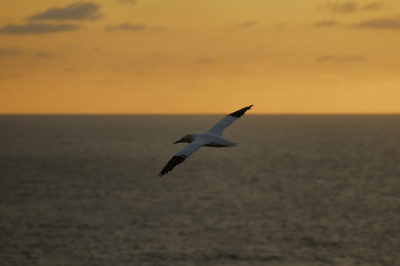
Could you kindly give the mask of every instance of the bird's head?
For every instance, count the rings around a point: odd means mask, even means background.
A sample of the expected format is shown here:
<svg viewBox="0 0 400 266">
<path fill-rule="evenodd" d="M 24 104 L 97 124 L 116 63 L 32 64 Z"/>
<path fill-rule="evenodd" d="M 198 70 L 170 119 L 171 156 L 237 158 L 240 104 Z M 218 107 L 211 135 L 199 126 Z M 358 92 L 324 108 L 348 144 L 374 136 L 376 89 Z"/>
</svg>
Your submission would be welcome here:
<svg viewBox="0 0 400 266">
<path fill-rule="evenodd" d="M 191 135 L 187 135 L 185 136 L 179 140 L 176 141 L 172 144 L 183 143 L 189 143 L 193 142 L 193 136 Z"/>
</svg>

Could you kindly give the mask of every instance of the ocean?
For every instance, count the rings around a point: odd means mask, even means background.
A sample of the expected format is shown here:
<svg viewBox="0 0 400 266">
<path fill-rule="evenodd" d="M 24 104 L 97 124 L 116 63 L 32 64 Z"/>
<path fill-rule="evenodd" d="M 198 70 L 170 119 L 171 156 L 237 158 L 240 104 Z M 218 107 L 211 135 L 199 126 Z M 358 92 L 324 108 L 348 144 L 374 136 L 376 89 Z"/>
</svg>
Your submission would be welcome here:
<svg viewBox="0 0 400 266">
<path fill-rule="evenodd" d="M 169 159 L 186 144 L 171 144 L 186 134 L 204 132 L 222 117 L 213 115 L 0 115 L 0 265 L 29 265 L 33 266 L 84 265 L 110 266 L 123 265 L 308 265 L 312 266 L 337 265 L 400 265 L 400 115 L 256 115 L 246 114 L 224 131 L 224 137 L 240 144 L 231 148 L 202 148 L 164 177 L 156 177 Z"/>
</svg>

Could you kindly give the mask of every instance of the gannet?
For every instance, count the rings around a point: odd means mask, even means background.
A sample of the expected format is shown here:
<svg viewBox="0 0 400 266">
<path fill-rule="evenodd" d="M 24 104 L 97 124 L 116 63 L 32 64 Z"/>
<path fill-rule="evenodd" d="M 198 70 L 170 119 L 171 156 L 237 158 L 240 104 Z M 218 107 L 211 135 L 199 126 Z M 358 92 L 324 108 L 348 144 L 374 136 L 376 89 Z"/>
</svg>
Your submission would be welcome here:
<svg viewBox="0 0 400 266">
<path fill-rule="evenodd" d="M 234 112 L 228 115 L 223 118 L 217 123 L 207 131 L 205 133 L 185 135 L 184 137 L 173 143 L 173 144 L 180 143 L 191 143 L 188 145 L 173 156 L 157 176 L 161 177 L 173 170 L 174 167 L 185 161 L 188 157 L 199 149 L 204 146 L 209 147 L 215 147 L 219 148 L 224 147 L 232 147 L 237 145 L 237 143 L 229 141 L 223 138 L 222 137 L 223 130 L 229 126 L 235 121 L 246 113 L 253 105 L 250 105 Z"/>
</svg>

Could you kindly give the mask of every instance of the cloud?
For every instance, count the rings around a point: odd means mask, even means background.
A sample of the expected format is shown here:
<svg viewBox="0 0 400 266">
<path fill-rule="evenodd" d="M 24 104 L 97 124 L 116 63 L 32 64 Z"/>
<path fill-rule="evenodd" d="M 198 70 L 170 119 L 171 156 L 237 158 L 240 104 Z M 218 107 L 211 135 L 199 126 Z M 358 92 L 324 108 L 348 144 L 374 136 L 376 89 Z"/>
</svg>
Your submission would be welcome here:
<svg viewBox="0 0 400 266">
<path fill-rule="evenodd" d="M 382 29 L 389 29 L 400 30 L 400 17 L 396 17 L 394 18 L 382 18 L 372 19 L 353 24 L 350 26 L 353 28 L 363 28 Z"/>
<path fill-rule="evenodd" d="M 11 48 L 6 48 L 0 49 L 0 59 L 1 57 L 10 56 L 15 56 L 19 55 L 22 51 L 22 48 L 18 47 L 13 47 Z"/>
<path fill-rule="evenodd" d="M 36 53 L 35 52 L 34 56 L 40 58 L 48 59 L 53 58 L 58 56 L 54 53 L 43 51 L 41 51 Z"/>
<path fill-rule="evenodd" d="M 0 34 L 22 35 L 25 34 L 42 34 L 59 32 L 68 31 L 72 31 L 77 29 L 81 27 L 78 26 L 69 24 L 61 24 L 57 25 L 47 24 L 27 23 L 29 24 L 21 25 L 17 25 L 9 24 L 1 28 L 0 29 Z"/>
<path fill-rule="evenodd" d="M 110 25 L 106 27 L 106 30 L 109 31 L 123 30 L 132 31 L 141 31 L 147 28 L 146 27 L 146 26 L 142 24 L 136 24 L 124 23 L 116 26 L 112 26 Z"/>
<path fill-rule="evenodd" d="M 108 25 L 105 29 L 108 31 L 112 32 L 117 30 L 134 31 L 153 30 L 158 31 L 162 31 L 166 30 L 166 28 L 160 27 L 147 27 L 146 25 L 142 24 L 137 24 L 123 23 L 116 26 Z"/>
<path fill-rule="evenodd" d="M 127 4 L 135 4 L 138 2 L 135 0 L 118 0 L 118 3 Z"/>
<path fill-rule="evenodd" d="M 320 56 L 317 58 L 317 62 L 321 63 L 330 62 L 341 63 L 358 62 L 362 62 L 366 60 L 365 57 L 358 55 L 331 55 L 333 54 L 329 55 Z"/>
<path fill-rule="evenodd" d="M 224 31 L 234 31 L 240 29 L 246 29 L 259 25 L 259 23 L 255 21 L 245 21 L 239 24 L 230 24 L 223 28 Z"/>
<path fill-rule="evenodd" d="M 379 10 L 383 8 L 383 4 L 382 4 L 378 2 L 373 2 L 369 4 L 367 4 L 362 8 L 365 10 Z"/>
<path fill-rule="evenodd" d="M 347 2 L 342 4 L 338 3 L 329 3 L 322 7 L 322 9 L 329 9 L 331 12 L 336 13 L 342 13 L 344 14 L 354 12 L 358 7 L 357 3 L 353 2 Z"/>
<path fill-rule="evenodd" d="M 278 23 L 274 24 L 274 27 L 277 28 L 284 28 L 288 26 L 289 22 L 290 21 L 285 21 Z"/>
<path fill-rule="evenodd" d="M 346 14 L 354 12 L 360 9 L 357 3 L 352 1 L 348 1 L 350 2 L 341 3 L 335 2 L 337 3 L 329 3 L 319 8 L 322 9 L 327 9 L 329 10 L 333 13 L 337 13 Z M 383 4 L 382 4 L 378 2 L 372 2 L 364 5 L 361 9 L 365 11 L 379 10 L 383 8 Z"/>
<path fill-rule="evenodd" d="M 69 20 L 95 20 L 104 16 L 98 13 L 100 6 L 99 4 L 91 3 L 75 3 L 63 8 L 53 8 L 43 12 L 39 13 L 27 18 L 29 20 L 54 20 L 58 21 Z"/>
<path fill-rule="evenodd" d="M 258 23 L 254 21 L 247 21 L 242 23 L 236 26 L 242 28 L 247 28 L 252 27 L 258 25 Z"/>
<path fill-rule="evenodd" d="M 314 27 L 332 27 L 337 25 L 337 22 L 334 20 L 321 20 L 314 23 Z"/>
<path fill-rule="evenodd" d="M 335 56 L 333 55 L 326 55 L 324 56 L 320 56 L 317 58 L 317 62 L 324 62 L 331 61 L 335 59 Z"/>
</svg>

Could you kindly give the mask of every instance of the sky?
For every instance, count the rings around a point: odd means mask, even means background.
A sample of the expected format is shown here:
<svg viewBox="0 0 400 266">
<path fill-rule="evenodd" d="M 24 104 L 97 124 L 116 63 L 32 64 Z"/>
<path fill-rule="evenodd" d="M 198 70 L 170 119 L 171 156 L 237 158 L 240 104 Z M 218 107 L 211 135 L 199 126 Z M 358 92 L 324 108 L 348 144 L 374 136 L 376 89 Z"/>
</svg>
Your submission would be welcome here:
<svg viewBox="0 0 400 266">
<path fill-rule="evenodd" d="M 400 114 L 400 0 L 367 1 L 279 0 L 92 0 L 82 2 L 71 0 L 32 0 L 0 1 L 0 114 L 225 114 L 254 103 L 252 114 Z"/>
</svg>

